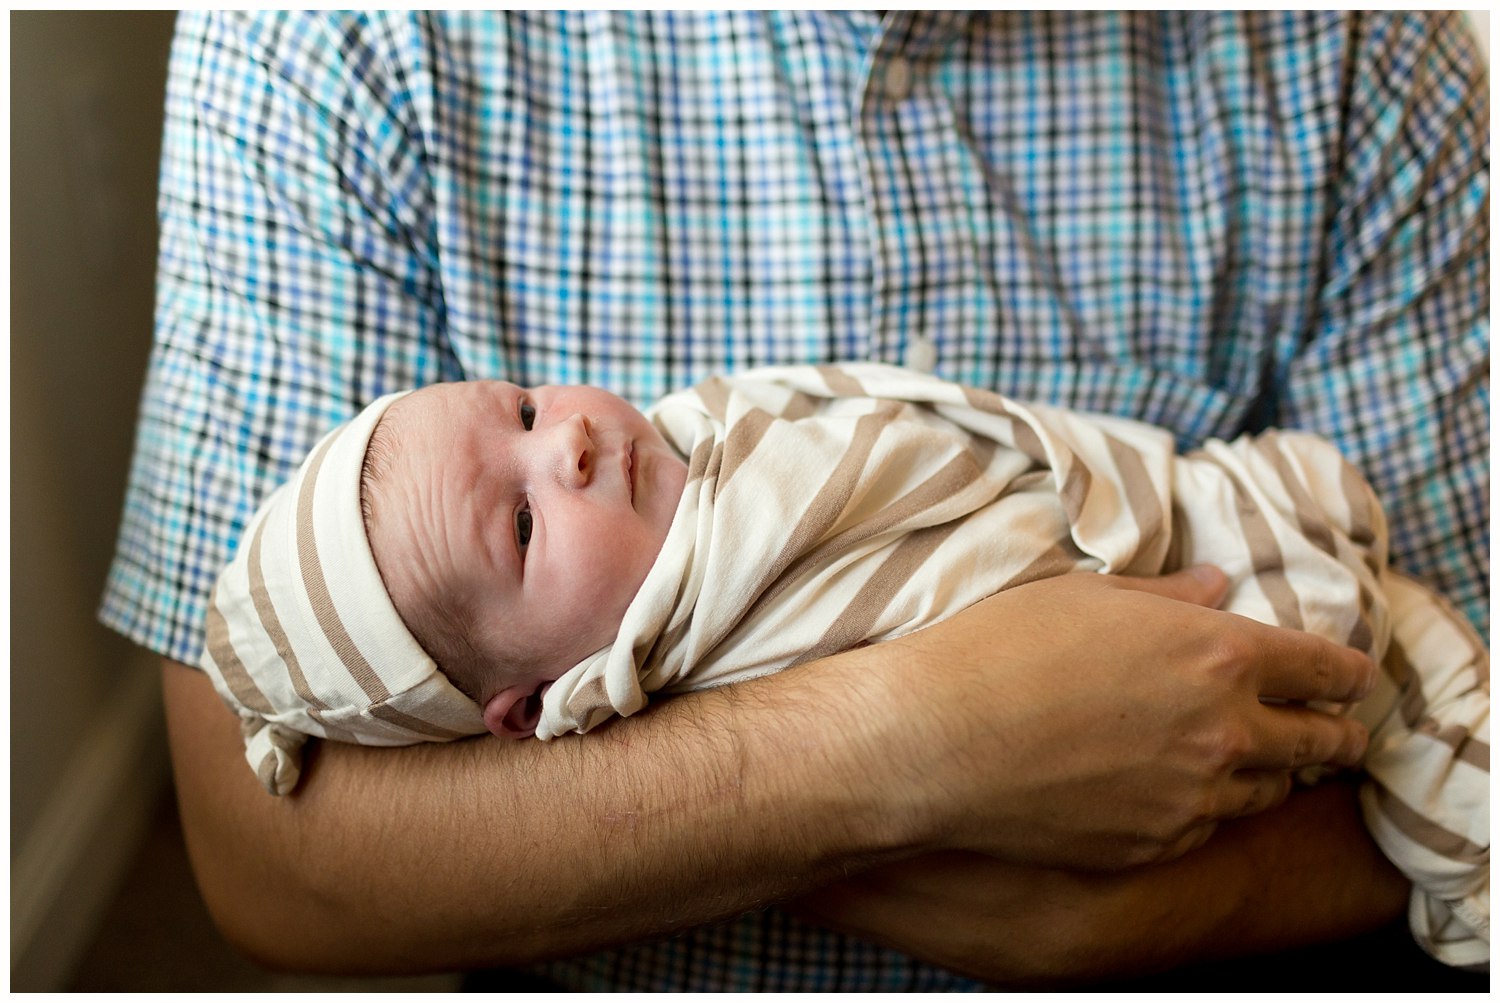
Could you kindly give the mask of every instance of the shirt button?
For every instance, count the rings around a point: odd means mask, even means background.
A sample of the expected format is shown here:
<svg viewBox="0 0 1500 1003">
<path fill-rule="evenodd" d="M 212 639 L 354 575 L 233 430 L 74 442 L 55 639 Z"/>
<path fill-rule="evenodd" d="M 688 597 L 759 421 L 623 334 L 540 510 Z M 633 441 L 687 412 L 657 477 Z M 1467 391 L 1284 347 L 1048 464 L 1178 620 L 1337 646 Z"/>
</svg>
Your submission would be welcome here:
<svg viewBox="0 0 1500 1003">
<path fill-rule="evenodd" d="M 889 60 L 883 80 L 883 91 L 890 100 L 898 102 L 904 100 L 910 93 L 912 85 L 912 70 L 909 62 L 904 57 L 896 56 Z"/>
<path fill-rule="evenodd" d="M 934 372 L 937 361 L 937 347 L 931 339 L 921 336 L 915 336 L 910 341 L 907 349 L 906 358 L 907 367 L 916 371 L 930 374 Z"/>
</svg>

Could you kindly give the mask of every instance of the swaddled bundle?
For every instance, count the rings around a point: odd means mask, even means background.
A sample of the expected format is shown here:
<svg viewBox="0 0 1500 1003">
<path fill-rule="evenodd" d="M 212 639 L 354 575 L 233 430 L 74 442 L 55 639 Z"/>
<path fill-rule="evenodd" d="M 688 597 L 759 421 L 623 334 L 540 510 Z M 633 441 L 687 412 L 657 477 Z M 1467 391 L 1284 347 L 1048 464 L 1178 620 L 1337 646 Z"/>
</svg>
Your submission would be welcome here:
<svg viewBox="0 0 1500 1003">
<path fill-rule="evenodd" d="M 1297 433 L 1270 433 L 1178 457 L 1169 433 L 1143 424 L 1016 402 L 892 366 L 771 368 L 707 383 L 661 400 L 650 415 L 669 443 L 690 459 L 687 485 L 661 554 L 626 614 L 616 645 L 564 674 L 546 695 L 539 737 L 587 730 L 610 715 L 635 713 L 651 692 L 691 689 L 743 680 L 936 622 L 1005 587 L 1077 570 L 1148 576 L 1200 561 L 1221 566 L 1235 583 L 1224 606 L 1262 621 L 1309 630 L 1379 657 L 1386 651 L 1390 616 L 1378 596 L 1386 562 L 1385 519 L 1367 484 L 1323 441 Z"/>
<path fill-rule="evenodd" d="M 1310 435 L 1272 432 L 1176 456 L 1169 433 L 1140 423 L 1028 405 L 889 366 L 774 368 L 706 383 L 658 402 L 651 418 L 690 463 L 687 486 L 660 556 L 626 615 L 615 644 L 562 676 L 546 693 L 538 736 L 552 737 L 640 711 L 650 693 L 692 690 L 746 679 L 934 623 L 1003 588 L 1079 569 L 1147 576 L 1200 562 L 1218 565 L 1234 583 L 1222 608 L 1269 623 L 1303 629 L 1367 652 L 1384 667 L 1377 690 L 1353 711 L 1372 731 L 1363 802 L 1368 824 L 1384 851 L 1415 882 L 1410 923 L 1422 946 L 1451 965 L 1482 964 L 1488 957 L 1488 655 L 1471 628 L 1437 596 L 1388 570 L 1385 518 L 1368 484 L 1326 443 Z"/>
<path fill-rule="evenodd" d="M 749 678 L 934 623 L 1003 588 L 1077 570 L 1149 575 L 1196 563 L 1215 563 L 1232 578 L 1224 608 L 1262 621 L 1307 630 L 1367 652 L 1384 667 L 1377 690 L 1354 710 L 1372 731 L 1363 801 L 1368 826 L 1386 854 L 1415 881 L 1410 922 L 1420 944 L 1449 964 L 1484 964 L 1488 954 L 1488 655 L 1473 631 L 1434 594 L 1388 571 L 1384 517 L 1368 485 L 1323 441 L 1298 433 L 1269 433 L 1176 456 L 1169 433 L 1139 423 L 1028 405 L 889 366 L 775 368 L 712 381 L 662 400 L 649 414 L 668 442 L 689 460 L 688 480 L 661 552 L 624 617 L 615 643 L 563 674 L 545 694 L 537 735 L 552 738 L 642 710 L 649 695 L 703 688 Z M 258 512 L 213 598 L 205 667 L 244 723 L 248 757 L 270 790 L 286 793 L 298 781 L 298 747 L 306 734 L 380 746 L 449 739 L 486 730 L 477 705 L 445 679 L 396 614 L 374 564 L 359 509 L 359 470 L 372 427 L 393 398 L 384 398 L 324 440 L 292 480 Z"/>
</svg>

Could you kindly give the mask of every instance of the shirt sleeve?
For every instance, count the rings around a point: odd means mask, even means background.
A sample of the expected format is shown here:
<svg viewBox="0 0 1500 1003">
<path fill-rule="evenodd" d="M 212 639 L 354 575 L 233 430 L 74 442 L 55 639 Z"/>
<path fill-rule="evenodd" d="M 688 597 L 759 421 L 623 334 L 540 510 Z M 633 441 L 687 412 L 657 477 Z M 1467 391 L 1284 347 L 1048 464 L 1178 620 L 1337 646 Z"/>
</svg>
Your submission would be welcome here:
<svg viewBox="0 0 1500 1003">
<path fill-rule="evenodd" d="M 417 15 L 190 14 L 181 15 L 171 56 L 160 184 L 156 338 L 143 397 L 119 543 L 101 610 L 102 621 L 149 648 L 191 664 L 199 658 L 207 591 L 258 500 L 287 476 L 321 433 L 388 389 L 432 381 L 453 365 L 445 347 L 430 187 L 418 111 L 423 98 L 420 67 L 402 65 L 420 25 Z"/>
<path fill-rule="evenodd" d="M 1393 563 L 1452 599 L 1482 634 L 1488 626 L 1489 109 L 1484 65 L 1463 19 L 1454 12 L 1369 14 L 1352 17 L 1341 168 L 1335 172 L 1324 276 L 1310 338 L 1288 372 L 1278 422 L 1333 439 L 1373 482 L 1391 517 Z"/>
</svg>

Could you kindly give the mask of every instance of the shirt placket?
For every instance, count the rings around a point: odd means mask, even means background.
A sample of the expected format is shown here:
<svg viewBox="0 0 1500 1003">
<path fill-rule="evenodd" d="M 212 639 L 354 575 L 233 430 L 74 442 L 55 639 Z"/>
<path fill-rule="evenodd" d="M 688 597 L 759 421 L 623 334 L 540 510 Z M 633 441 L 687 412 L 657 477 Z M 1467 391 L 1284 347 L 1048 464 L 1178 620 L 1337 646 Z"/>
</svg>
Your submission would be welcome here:
<svg viewBox="0 0 1500 1003">
<path fill-rule="evenodd" d="M 966 202 L 954 187 L 962 181 L 944 166 L 957 162 L 945 145 L 959 141 L 935 78 L 936 63 L 946 45 L 966 26 L 968 15 L 962 12 L 927 13 L 899 11 L 887 15 L 868 58 L 858 110 L 858 125 L 867 202 L 871 224 L 872 282 L 869 342 L 871 359 L 905 365 L 923 372 L 933 372 L 940 364 L 945 332 L 963 319 L 955 314 L 957 287 L 965 280 L 962 243 L 943 239 L 943 235 L 957 233 L 961 221 L 950 217 Z"/>
</svg>

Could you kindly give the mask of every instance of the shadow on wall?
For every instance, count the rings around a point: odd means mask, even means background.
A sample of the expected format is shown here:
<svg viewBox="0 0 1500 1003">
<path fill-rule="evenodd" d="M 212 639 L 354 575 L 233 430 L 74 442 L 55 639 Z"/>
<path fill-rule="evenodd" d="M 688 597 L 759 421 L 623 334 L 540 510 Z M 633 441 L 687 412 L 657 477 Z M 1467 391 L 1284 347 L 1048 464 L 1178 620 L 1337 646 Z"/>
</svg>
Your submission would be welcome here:
<svg viewBox="0 0 1500 1003">
<path fill-rule="evenodd" d="M 22 12 L 11 15 L 12 410 L 11 723 L 12 986 L 17 989 L 56 989 L 132 856 L 166 778 L 154 660 L 94 620 L 118 524 L 137 404 L 151 340 L 157 167 L 167 55 L 175 15 L 161 12 Z"/>
</svg>

